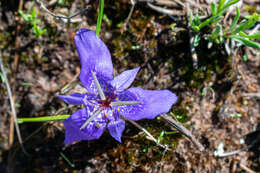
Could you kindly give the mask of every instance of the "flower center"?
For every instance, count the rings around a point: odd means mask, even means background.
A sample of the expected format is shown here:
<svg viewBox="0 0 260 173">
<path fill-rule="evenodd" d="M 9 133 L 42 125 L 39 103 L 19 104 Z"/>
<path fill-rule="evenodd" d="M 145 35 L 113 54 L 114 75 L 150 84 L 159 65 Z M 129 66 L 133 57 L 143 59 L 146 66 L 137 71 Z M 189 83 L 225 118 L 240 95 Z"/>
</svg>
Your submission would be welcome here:
<svg viewBox="0 0 260 173">
<path fill-rule="evenodd" d="M 113 98 L 114 99 L 116 95 L 116 91 L 115 90 L 111 93 L 106 96 L 105 95 L 98 80 L 95 72 L 91 71 L 92 76 L 98 92 L 100 99 L 98 99 L 99 103 L 101 103 L 100 108 L 97 109 L 90 118 L 86 120 L 86 121 L 80 128 L 81 131 L 84 128 L 93 120 L 103 111 L 108 107 L 112 110 L 113 105 L 114 106 L 118 106 L 135 105 L 141 103 L 137 101 L 121 101 L 113 102 Z M 118 100 L 117 98 L 116 100 Z"/>
<path fill-rule="evenodd" d="M 108 96 L 108 98 L 107 96 L 105 100 L 101 100 L 101 109 L 104 109 L 108 107 L 112 109 L 111 105 L 110 105 L 113 99 L 112 98 Z"/>
</svg>

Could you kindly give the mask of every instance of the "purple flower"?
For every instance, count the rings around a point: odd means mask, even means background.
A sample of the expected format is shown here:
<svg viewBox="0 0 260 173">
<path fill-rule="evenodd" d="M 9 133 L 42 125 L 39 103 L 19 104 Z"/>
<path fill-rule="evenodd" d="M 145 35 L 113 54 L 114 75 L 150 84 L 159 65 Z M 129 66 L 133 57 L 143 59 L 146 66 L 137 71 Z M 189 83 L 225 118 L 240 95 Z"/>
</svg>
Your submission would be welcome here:
<svg viewBox="0 0 260 173">
<path fill-rule="evenodd" d="M 107 127 L 111 136 L 121 143 L 121 137 L 125 127 L 125 122 L 123 119 L 137 120 L 144 119 L 152 119 L 163 113 L 167 113 L 175 102 L 177 101 L 177 96 L 168 90 L 143 90 L 142 88 L 136 87 L 128 89 L 140 68 L 139 67 L 134 69 L 125 71 L 113 79 L 113 67 L 110 54 L 104 43 L 98 38 L 94 32 L 86 29 L 80 29 L 76 34 L 74 39 L 81 63 L 81 71 L 79 77 L 81 82 L 87 91 L 83 93 L 74 93 L 70 95 L 56 95 L 61 99 L 65 101 L 66 103 L 76 105 L 84 105 L 84 107 L 71 115 L 69 118 L 64 121 L 66 131 L 64 144 L 71 144 L 76 141 L 98 139 Z"/>
</svg>

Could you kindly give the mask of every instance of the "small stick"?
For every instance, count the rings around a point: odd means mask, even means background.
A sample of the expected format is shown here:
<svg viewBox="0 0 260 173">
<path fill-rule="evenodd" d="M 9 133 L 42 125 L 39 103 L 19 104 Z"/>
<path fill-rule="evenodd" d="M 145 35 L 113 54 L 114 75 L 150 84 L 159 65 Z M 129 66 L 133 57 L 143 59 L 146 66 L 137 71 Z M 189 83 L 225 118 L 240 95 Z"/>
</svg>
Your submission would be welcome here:
<svg viewBox="0 0 260 173">
<path fill-rule="evenodd" d="M 242 93 L 243 96 L 248 97 L 259 97 L 260 99 L 260 93 Z"/>
<path fill-rule="evenodd" d="M 149 7 L 154 10 L 161 13 L 169 15 L 179 15 L 177 16 L 182 15 L 184 15 L 180 13 L 182 12 L 177 11 L 179 12 L 177 12 L 173 10 L 166 9 L 158 6 L 156 6 L 150 3 L 147 3 L 148 7 Z"/>
<path fill-rule="evenodd" d="M 244 170 L 249 173 L 256 173 L 256 172 L 252 170 L 243 164 L 241 163 L 239 163 L 239 166 Z"/>
<path fill-rule="evenodd" d="M 59 109 L 59 110 L 54 113 L 54 116 L 61 114 L 61 112 L 62 112 L 75 106 L 77 105 L 68 105 L 70 106 L 63 107 Z"/>
<path fill-rule="evenodd" d="M 191 140 L 191 141 L 201 152 L 205 150 L 202 144 L 191 134 L 189 130 L 188 130 L 183 126 L 179 123 L 169 116 L 165 114 L 163 114 L 159 116 L 161 117 L 176 129 L 181 133 L 185 135 L 185 136 Z"/>
<path fill-rule="evenodd" d="M 219 157 L 226 157 L 238 154 L 240 152 L 244 150 L 240 149 L 237 149 L 239 150 L 235 150 L 230 152 L 220 153 L 215 156 Z"/>
<path fill-rule="evenodd" d="M 13 143 L 14 137 L 14 119 L 12 115 L 10 118 L 9 136 L 9 145 L 10 147 Z"/>
<path fill-rule="evenodd" d="M 73 84 L 72 83 L 76 81 L 80 73 L 79 71 L 72 79 L 72 80 L 61 89 L 61 93 L 63 94 L 67 92 L 68 92 L 68 90 L 72 89 L 69 87 Z"/>
<path fill-rule="evenodd" d="M 68 22 L 74 23 L 79 21 L 77 20 L 73 20 L 75 21 L 71 20 L 71 19 L 83 13 L 88 10 L 88 7 L 87 7 L 84 9 L 69 16 L 59 15 L 53 13 L 49 10 L 47 8 L 40 0 L 36 0 L 36 2 L 40 7 L 41 8 L 46 12 L 55 18 L 59 20 L 60 18 L 63 22 L 67 23 Z"/>
<path fill-rule="evenodd" d="M 148 138 L 146 139 L 149 139 L 153 141 L 159 146 L 165 149 L 166 150 L 170 151 L 170 150 L 167 145 L 165 145 L 159 144 L 157 140 L 144 128 L 134 121 L 133 120 L 125 119 L 128 121 L 138 128 L 139 129 L 143 131 L 147 136 Z"/>
<path fill-rule="evenodd" d="M 181 1 L 177 0 L 158 0 L 154 2 L 160 5 L 162 5 L 176 7 L 176 4 L 181 7 L 185 7 L 185 6 Z"/>
<path fill-rule="evenodd" d="M 10 103 L 11 107 L 12 115 L 14 120 L 16 132 L 17 134 L 18 140 L 23 151 L 27 156 L 28 154 L 25 149 L 23 145 L 23 142 L 20 132 L 17 120 L 17 116 L 15 108 L 15 104 L 13 98 L 11 90 L 7 77 L 5 69 L 2 61 L 1 52 L 0 53 L 0 65 L 1 71 L 3 75 L 7 90 Z"/>
<path fill-rule="evenodd" d="M 135 0 L 131 0 L 131 6 L 132 4 L 130 11 L 126 20 L 125 19 L 124 27 L 126 28 L 128 24 L 134 10 L 135 4 L 136 4 Z"/>
<path fill-rule="evenodd" d="M 19 18 L 18 21 L 18 23 L 16 27 L 16 32 L 15 45 L 15 49 L 18 49 L 19 47 L 19 36 L 18 38 L 21 28 L 21 18 Z M 19 59 L 19 55 L 17 51 L 16 50 L 14 57 L 14 62 L 13 69 L 14 73 L 16 73 L 18 65 Z M 20 0 L 18 8 L 18 10 L 22 10 L 23 4 L 23 0 Z"/>
</svg>

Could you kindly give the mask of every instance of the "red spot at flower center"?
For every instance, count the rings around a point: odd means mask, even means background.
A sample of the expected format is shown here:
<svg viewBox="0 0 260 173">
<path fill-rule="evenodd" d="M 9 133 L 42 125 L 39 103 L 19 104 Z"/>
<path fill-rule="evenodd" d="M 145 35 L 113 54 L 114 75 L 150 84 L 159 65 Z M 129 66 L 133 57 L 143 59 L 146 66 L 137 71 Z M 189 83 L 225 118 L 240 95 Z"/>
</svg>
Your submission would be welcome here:
<svg viewBox="0 0 260 173">
<path fill-rule="evenodd" d="M 101 108 L 104 109 L 108 107 L 112 109 L 112 107 L 110 105 L 113 99 L 110 97 L 106 97 L 106 99 L 105 100 L 101 100 Z"/>
</svg>

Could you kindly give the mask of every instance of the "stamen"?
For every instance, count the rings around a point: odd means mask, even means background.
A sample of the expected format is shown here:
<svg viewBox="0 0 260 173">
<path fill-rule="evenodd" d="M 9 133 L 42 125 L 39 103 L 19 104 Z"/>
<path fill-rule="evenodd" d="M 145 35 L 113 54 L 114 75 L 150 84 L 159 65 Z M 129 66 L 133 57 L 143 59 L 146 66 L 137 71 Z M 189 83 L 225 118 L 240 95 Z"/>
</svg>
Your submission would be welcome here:
<svg viewBox="0 0 260 173">
<path fill-rule="evenodd" d="M 119 106 L 132 105 L 140 104 L 140 102 L 136 101 L 119 101 L 117 102 L 113 102 L 109 105 L 114 106 Z"/>
<path fill-rule="evenodd" d="M 91 72 L 92 76 L 97 89 L 100 97 L 102 99 L 100 100 L 105 100 L 105 98 L 106 100 L 105 95 L 102 89 L 98 80 L 96 76 L 96 73 L 92 71 Z"/>
<path fill-rule="evenodd" d="M 92 116 L 80 127 L 80 131 L 81 130 L 87 126 L 93 119 L 97 117 L 97 115 L 99 115 L 102 111 L 102 109 L 97 109 L 99 110 L 96 110 Z"/>
<path fill-rule="evenodd" d="M 98 123 L 95 123 L 95 126 L 99 128 L 102 128 L 102 125 Z"/>
</svg>

